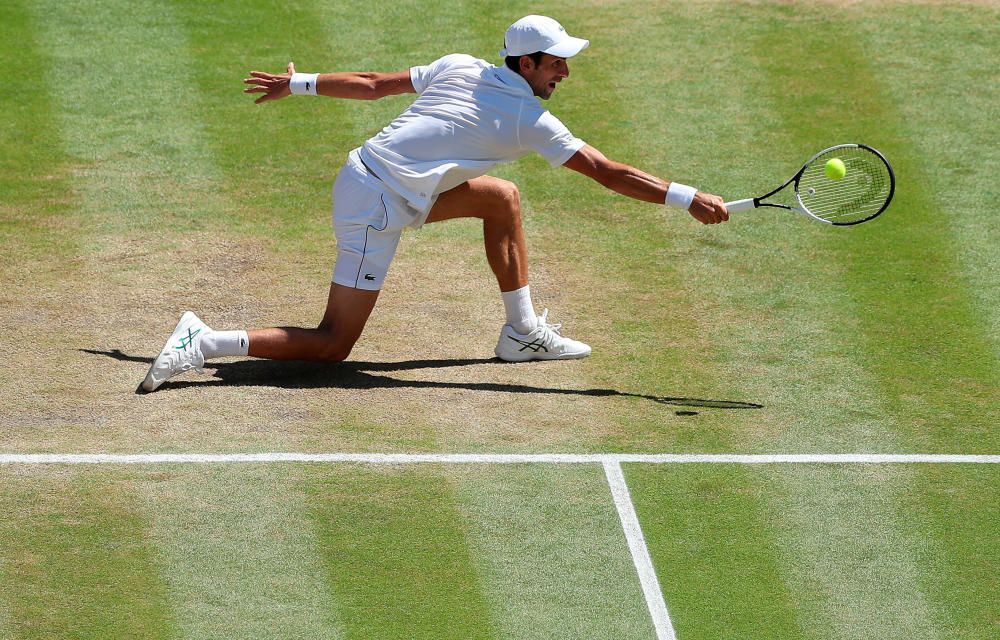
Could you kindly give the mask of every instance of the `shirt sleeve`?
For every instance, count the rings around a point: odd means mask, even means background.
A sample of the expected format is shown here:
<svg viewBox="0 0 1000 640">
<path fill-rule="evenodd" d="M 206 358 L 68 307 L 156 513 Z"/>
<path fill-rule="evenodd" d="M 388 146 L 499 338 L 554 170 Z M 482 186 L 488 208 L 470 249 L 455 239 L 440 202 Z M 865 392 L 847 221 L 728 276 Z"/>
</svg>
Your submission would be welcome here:
<svg viewBox="0 0 1000 640">
<path fill-rule="evenodd" d="M 449 54 L 427 65 L 421 66 L 415 66 L 410 68 L 410 77 L 414 88 L 417 94 L 422 94 L 438 75 L 450 68 L 458 65 L 472 58 L 470 56 L 462 54 Z"/>
<path fill-rule="evenodd" d="M 575 137 L 563 123 L 548 111 L 544 111 L 538 118 L 528 122 L 521 123 L 520 139 L 523 145 L 537 152 L 554 167 L 562 165 L 586 144 L 582 139 Z"/>
</svg>

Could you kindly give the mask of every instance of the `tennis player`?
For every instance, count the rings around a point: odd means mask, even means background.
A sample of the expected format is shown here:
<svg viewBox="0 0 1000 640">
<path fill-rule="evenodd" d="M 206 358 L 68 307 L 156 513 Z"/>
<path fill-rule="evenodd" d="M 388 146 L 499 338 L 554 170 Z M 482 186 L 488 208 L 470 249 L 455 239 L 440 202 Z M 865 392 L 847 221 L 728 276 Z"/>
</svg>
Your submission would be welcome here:
<svg viewBox="0 0 1000 640">
<path fill-rule="evenodd" d="M 427 65 L 392 73 L 297 73 L 291 62 L 283 75 L 252 71 L 245 93 L 260 93 L 257 104 L 299 95 L 368 100 L 413 92 L 419 96 L 402 114 L 376 135 L 350 153 L 333 186 L 333 223 L 338 249 L 325 316 L 317 328 L 271 328 L 247 331 L 213 331 L 192 312 L 185 312 L 141 386 L 151 392 L 172 376 L 191 369 L 200 369 L 207 358 L 245 356 L 284 360 L 342 361 L 349 356 L 375 305 L 403 230 L 450 219 L 470 217 L 483 219 L 486 258 L 498 282 L 507 317 L 494 352 L 505 361 L 584 358 L 592 352 L 590 346 L 562 335 L 559 326 L 536 314 L 530 297 L 527 254 L 518 189 L 514 183 L 484 175 L 495 166 L 536 151 L 553 166 L 566 166 L 619 193 L 638 200 L 679 207 L 704 224 L 715 224 L 729 219 L 722 199 L 675 182 L 668 182 L 609 158 L 571 133 L 564 124 L 541 105 L 570 74 L 568 60 L 588 47 L 590 41 L 570 36 L 557 20 L 532 14 L 513 23 L 506 32 L 502 67 L 468 55 L 450 54 Z"/>
</svg>

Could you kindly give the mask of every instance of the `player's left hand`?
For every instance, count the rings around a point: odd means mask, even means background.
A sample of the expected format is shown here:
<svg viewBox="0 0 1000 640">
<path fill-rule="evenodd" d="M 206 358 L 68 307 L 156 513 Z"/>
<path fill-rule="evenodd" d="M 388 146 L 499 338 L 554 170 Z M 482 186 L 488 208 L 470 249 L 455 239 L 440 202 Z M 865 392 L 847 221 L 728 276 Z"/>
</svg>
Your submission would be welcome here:
<svg viewBox="0 0 1000 640">
<path fill-rule="evenodd" d="M 264 72 L 254 71 L 250 72 L 251 77 L 244 80 L 245 84 L 252 85 L 243 91 L 248 94 L 257 93 L 264 93 L 261 97 L 256 100 L 255 105 L 271 100 L 277 100 L 291 95 L 289 84 L 291 77 L 295 72 L 294 64 L 289 61 L 286 74 L 272 74 Z"/>
</svg>

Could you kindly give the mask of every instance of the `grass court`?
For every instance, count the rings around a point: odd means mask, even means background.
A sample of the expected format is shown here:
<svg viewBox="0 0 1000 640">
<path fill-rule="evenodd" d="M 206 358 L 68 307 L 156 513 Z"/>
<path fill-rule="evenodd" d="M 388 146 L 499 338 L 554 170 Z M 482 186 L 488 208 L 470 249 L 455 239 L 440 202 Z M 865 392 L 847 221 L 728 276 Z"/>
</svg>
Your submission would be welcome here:
<svg viewBox="0 0 1000 640">
<path fill-rule="evenodd" d="M 1000 190 L 1000 6 L 995 2 L 461 2 L 195 2 L 188 0 L 14 0 L 0 5 L 0 60 L 6 70 L 0 123 L 0 457 L 35 454 L 590 454 L 935 454 L 996 456 L 1000 451 Z M 295 462 L 32 464 L 0 462 L 0 638 L 657 638 L 608 479 L 600 464 Z M 443 223 L 405 234 L 372 320 L 349 361 L 337 366 L 243 360 L 210 361 L 207 376 L 181 376 L 149 396 L 133 392 L 181 312 L 192 308 L 214 329 L 317 324 L 325 302 L 335 251 L 329 220 L 331 183 L 348 152 L 402 111 L 412 96 L 369 103 L 300 98 L 259 106 L 240 91 L 249 70 L 401 70 L 456 51 L 496 60 L 506 25 L 533 11 L 548 14 L 591 43 L 547 105 L 577 135 L 613 158 L 732 200 L 760 194 L 787 177 L 814 151 L 842 142 L 865 142 L 886 153 L 897 173 L 896 198 L 879 220 L 853 228 L 830 228 L 789 213 L 759 211 L 707 228 L 682 213 L 625 199 L 534 156 L 493 172 L 519 184 L 525 209 L 535 303 L 595 351 L 587 360 L 509 365 L 492 359 L 503 308 L 474 221 Z M 1000 626 L 1000 468 L 997 464 L 893 463 L 656 464 L 624 461 L 621 467 L 676 638 L 992 639 Z"/>
</svg>

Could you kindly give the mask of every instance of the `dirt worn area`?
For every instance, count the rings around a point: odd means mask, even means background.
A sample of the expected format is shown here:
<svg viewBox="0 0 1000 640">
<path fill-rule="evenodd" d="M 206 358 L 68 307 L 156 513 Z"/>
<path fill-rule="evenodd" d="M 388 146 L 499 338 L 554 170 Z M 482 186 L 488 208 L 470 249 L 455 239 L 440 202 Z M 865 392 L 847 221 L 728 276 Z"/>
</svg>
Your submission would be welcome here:
<svg viewBox="0 0 1000 640">
<path fill-rule="evenodd" d="M 2 323 L 32 337 L 5 343 L 0 384 L 0 449 L 15 452 L 64 451 L 114 451 L 338 450 L 571 451 L 602 449 L 618 437 L 622 418 L 640 409 L 677 421 L 673 410 L 630 395 L 629 385 L 607 386 L 602 372 L 612 346 L 602 333 L 587 275 L 560 263 L 555 252 L 538 257 L 532 282 L 537 304 L 552 307 L 552 319 L 598 348 L 586 361 L 505 364 L 492 356 L 504 313 L 483 253 L 477 224 L 464 220 L 442 230 L 427 229 L 406 236 L 379 304 L 349 363 L 334 365 L 231 359 L 208 362 L 205 375 L 185 374 L 149 396 L 134 393 L 150 362 L 183 310 L 192 309 L 215 329 L 315 324 L 323 313 L 331 258 L 321 254 L 279 255 L 260 239 L 190 233 L 164 241 L 142 231 L 114 239 L 86 237 L 73 257 L 5 264 Z"/>
</svg>

